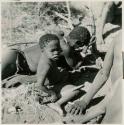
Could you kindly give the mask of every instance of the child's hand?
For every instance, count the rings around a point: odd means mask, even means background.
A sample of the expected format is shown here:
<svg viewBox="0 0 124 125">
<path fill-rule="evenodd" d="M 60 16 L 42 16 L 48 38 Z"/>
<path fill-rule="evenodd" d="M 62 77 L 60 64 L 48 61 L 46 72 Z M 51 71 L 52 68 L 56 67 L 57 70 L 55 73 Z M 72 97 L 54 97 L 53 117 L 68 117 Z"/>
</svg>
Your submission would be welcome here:
<svg viewBox="0 0 124 125">
<path fill-rule="evenodd" d="M 35 87 L 34 91 L 35 93 L 35 95 L 45 97 L 49 96 L 48 95 L 48 93 L 43 90 L 39 87 Z"/>
<path fill-rule="evenodd" d="M 87 105 L 85 101 L 83 100 L 79 101 L 74 102 L 74 104 L 70 104 L 65 107 L 65 109 L 67 112 L 72 114 L 73 115 L 79 115 L 77 114 L 81 115 L 84 110 L 85 110 Z"/>
<path fill-rule="evenodd" d="M 51 102 L 55 102 L 58 98 L 55 92 L 54 92 L 50 90 L 49 89 L 48 95 L 51 99 L 50 98 Z"/>
<path fill-rule="evenodd" d="M 55 92 L 49 90 L 48 92 L 45 92 L 41 90 L 37 91 L 39 90 L 35 91 L 35 100 L 42 104 L 47 103 L 54 102 L 58 99 L 55 93 Z"/>
</svg>

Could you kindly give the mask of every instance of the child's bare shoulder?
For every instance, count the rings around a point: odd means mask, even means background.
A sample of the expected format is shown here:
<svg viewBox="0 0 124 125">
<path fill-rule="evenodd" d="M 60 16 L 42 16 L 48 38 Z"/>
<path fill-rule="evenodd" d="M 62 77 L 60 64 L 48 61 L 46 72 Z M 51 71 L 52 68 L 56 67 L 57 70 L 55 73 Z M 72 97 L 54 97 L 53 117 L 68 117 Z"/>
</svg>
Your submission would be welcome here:
<svg viewBox="0 0 124 125">
<path fill-rule="evenodd" d="M 44 68 L 49 66 L 50 68 L 51 63 L 50 59 L 49 59 L 43 54 L 41 54 L 38 65 L 38 67 L 43 67 Z"/>
</svg>

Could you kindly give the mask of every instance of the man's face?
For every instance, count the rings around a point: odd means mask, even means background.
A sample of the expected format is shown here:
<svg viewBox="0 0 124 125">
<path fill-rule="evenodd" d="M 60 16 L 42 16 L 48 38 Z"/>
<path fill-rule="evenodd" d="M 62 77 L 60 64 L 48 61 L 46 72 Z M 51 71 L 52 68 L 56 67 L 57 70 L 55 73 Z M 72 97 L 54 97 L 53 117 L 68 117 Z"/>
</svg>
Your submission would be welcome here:
<svg viewBox="0 0 124 125">
<path fill-rule="evenodd" d="M 58 59 L 60 55 L 61 50 L 59 41 L 57 40 L 53 40 L 49 42 L 44 49 L 44 51 L 49 59 L 55 60 L 59 60 Z"/>
</svg>

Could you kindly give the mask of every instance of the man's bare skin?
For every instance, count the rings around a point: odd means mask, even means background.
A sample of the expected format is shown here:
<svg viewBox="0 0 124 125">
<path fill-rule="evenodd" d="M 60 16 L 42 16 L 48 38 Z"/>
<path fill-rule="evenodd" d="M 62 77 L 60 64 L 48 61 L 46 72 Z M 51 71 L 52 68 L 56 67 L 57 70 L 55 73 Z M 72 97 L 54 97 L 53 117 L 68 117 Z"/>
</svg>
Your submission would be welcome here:
<svg viewBox="0 0 124 125">
<path fill-rule="evenodd" d="M 120 1 L 113 2 L 113 1 L 111 2 L 105 2 L 103 6 L 103 9 L 101 15 L 98 19 L 97 23 L 98 23 L 96 27 L 96 34 L 97 40 L 97 44 L 104 44 L 103 35 L 104 28 L 106 23 L 109 23 L 107 22 L 121 26 L 122 24 L 121 19 L 122 21 L 121 16 L 121 10 L 118 11 L 117 9 L 119 5 L 120 7 L 121 3 Z M 120 18 L 117 20 L 116 17 Z"/>
<path fill-rule="evenodd" d="M 120 31 L 120 34 L 113 40 L 112 44 L 109 49 L 106 55 L 104 62 L 103 67 L 98 73 L 95 78 L 91 87 L 84 97 L 83 100 L 76 102 L 75 103 L 73 106 L 68 107 L 67 111 L 73 114 L 78 114 L 82 112 L 86 107 L 89 103 L 90 101 L 99 90 L 105 83 L 110 75 L 110 71 L 111 73 L 111 79 L 114 86 L 115 81 L 119 78 L 123 78 L 122 65 L 122 53 L 121 49 L 122 41 L 122 34 Z M 113 97 L 114 101 L 113 99 L 113 105 L 115 100 L 115 102 L 119 99 Z M 115 105 L 114 109 L 118 108 L 118 105 Z M 112 110 L 108 112 L 111 112 L 111 115 L 114 111 Z"/>
</svg>

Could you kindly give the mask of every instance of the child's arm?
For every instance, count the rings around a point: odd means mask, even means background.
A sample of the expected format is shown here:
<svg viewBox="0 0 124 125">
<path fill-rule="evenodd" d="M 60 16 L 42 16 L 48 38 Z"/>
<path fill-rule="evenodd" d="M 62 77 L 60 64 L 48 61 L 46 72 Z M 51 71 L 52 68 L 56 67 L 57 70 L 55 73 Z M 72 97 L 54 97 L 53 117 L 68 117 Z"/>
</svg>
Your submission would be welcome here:
<svg viewBox="0 0 124 125">
<path fill-rule="evenodd" d="M 74 55 L 74 51 L 68 43 L 64 43 L 64 41 L 60 41 L 62 42 L 60 43 L 63 53 L 63 54 L 68 65 L 72 68 L 74 68 L 77 62 L 77 61 Z"/>
<path fill-rule="evenodd" d="M 38 88 L 39 89 L 42 91 L 46 92 L 44 93 L 49 93 L 49 91 L 44 85 L 46 78 L 50 68 L 50 66 L 48 62 L 49 61 L 44 61 L 47 59 L 41 58 L 38 65 L 37 70 L 37 85 L 36 85 Z"/>
<path fill-rule="evenodd" d="M 49 60 L 45 59 L 46 58 L 41 58 L 38 65 L 37 72 L 37 84 L 35 88 L 35 90 L 39 93 L 35 94 L 37 95 L 38 102 L 40 100 L 40 96 L 46 96 L 51 98 L 47 99 L 51 102 L 54 102 L 58 99 L 56 93 L 51 90 L 48 90 L 46 86 L 44 84 L 47 77 L 47 75 L 50 69 L 50 64 Z"/>
</svg>

